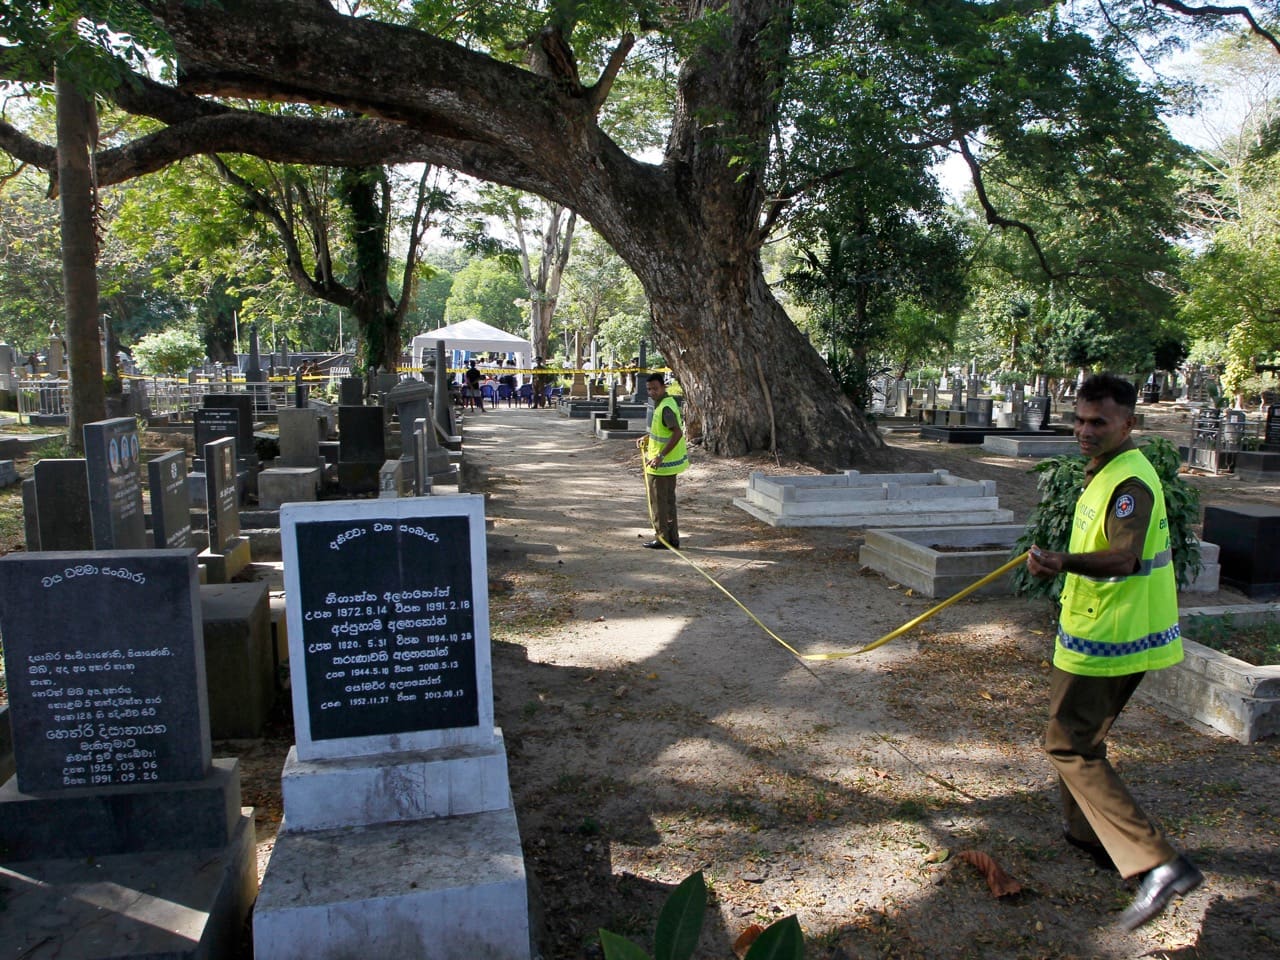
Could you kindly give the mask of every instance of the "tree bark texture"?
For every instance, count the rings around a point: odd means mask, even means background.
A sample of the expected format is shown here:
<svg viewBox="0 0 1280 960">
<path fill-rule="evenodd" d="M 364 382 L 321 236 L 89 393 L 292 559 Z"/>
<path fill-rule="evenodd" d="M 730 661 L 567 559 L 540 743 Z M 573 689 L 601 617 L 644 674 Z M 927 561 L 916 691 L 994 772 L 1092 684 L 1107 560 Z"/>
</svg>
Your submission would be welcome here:
<svg viewBox="0 0 1280 960">
<path fill-rule="evenodd" d="M 286 0 L 228 0 L 216 6 L 147 0 L 146 5 L 172 34 L 179 56 L 181 93 L 228 97 L 289 99 L 339 107 L 365 119 L 325 121 L 323 138 L 266 141 L 263 148 L 324 156 L 332 163 L 427 161 L 534 193 L 571 208 L 591 223 L 638 275 L 652 306 L 656 341 L 686 392 L 710 450 L 730 456 L 767 450 L 825 467 L 850 467 L 881 441 L 840 391 L 825 364 L 787 317 L 766 285 L 760 261 L 762 182 L 779 74 L 786 60 L 790 0 L 730 0 L 722 34 L 690 56 L 680 75 L 678 100 L 664 162 L 655 166 L 628 157 L 596 124 L 601 88 L 582 87 L 575 76 L 542 76 L 415 30 L 340 15 L 321 4 Z M 205 150 L 221 120 L 209 107 L 179 104 L 169 92 L 124 94 L 174 118 L 189 116 Z M 218 148 L 255 152 L 251 143 Z"/>
<path fill-rule="evenodd" d="M 68 443 L 74 450 L 83 451 L 83 425 L 105 418 L 105 401 L 98 327 L 98 300 L 95 190 L 90 155 L 96 140 L 96 114 L 93 103 L 60 73 L 56 77 L 57 174 L 60 185 L 60 221 L 69 377 L 71 386 L 68 419 Z"/>
</svg>

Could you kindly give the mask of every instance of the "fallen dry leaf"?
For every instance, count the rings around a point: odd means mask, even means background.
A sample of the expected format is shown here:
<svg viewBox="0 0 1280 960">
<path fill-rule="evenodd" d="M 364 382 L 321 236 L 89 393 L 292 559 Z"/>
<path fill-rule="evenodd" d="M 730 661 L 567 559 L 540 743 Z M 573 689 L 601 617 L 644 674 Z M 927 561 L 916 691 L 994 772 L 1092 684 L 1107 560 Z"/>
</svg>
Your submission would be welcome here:
<svg viewBox="0 0 1280 960">
<path fill-rule="evenodd" d="M 975 866 L 984 876 L 993 895 L 998 898 L 1014 895 L 1021 892 L 1022 888 L 1020 883 L 1005 873 L 995 860 L 985 853 L 974 850 L 966 850 L 958 853 L 956 857 Z"/>
<path fill-rule="evenodd" d="M 764 928 L 758 924 L 753 923 L 743 930 L 733 944 L 733 949 L 737 957 L 741 958 L 744 957 L 750 947 L 763 932 Z"/>
<path fill-rule="evenodd" d="M 950 850 L 946 848 L 941 848 L 930 851 L 924 858 L 924 862 L 929 863 L 944 863 L 950 856 Z"/>
<path fill-rule="evenodd" d="M 602 615 L 595 618 L 594 622 L 603 622 L 607 619 Z"/>
<path fill-rule="evenodd" d="M 980 696 L 984 699 L 989 701 L 993 701 L 993 695 L 987 691 L 980 691 Z"/>
</svg>

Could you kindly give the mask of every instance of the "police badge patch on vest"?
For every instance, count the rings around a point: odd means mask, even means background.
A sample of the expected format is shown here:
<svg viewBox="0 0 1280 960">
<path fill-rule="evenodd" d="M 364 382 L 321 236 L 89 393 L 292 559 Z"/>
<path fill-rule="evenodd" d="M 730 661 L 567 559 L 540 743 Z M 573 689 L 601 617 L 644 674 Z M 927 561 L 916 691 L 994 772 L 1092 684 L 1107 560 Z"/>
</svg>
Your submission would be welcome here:
<svg viewBox="0 0 1280 960">
<path fill-rule="evenodd" d="M 1117 498 L 1115 505 L 1115 518 L 1122 519 L 1126 518 L 1132 514 L 1135 508 L 1135 501 L 1132 495 L 1126 493 Z"/>
</svg>

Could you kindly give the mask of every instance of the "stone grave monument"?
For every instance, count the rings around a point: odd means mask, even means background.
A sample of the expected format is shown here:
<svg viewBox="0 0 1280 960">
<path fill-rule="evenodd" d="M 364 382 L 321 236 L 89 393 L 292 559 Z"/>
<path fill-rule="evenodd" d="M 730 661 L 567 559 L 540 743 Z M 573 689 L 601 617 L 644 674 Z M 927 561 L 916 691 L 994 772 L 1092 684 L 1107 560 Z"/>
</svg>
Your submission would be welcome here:
<svg viewBox="0 0 1280 960">
<path fill-rule="evenodd" d="M 225 437 L 206 446 L 206 500 L 208 523 L 208 548 L 199 555 L 200 562 L 206 569 L 208 583 L 227 583 L 250 562 L 249 540 L 240 535 L 239 512 L 236 472 L 236 442 L 234 438 Z"/>
<path fill-rule="evenodd" d="M 359 406 L 364 404 L 364 382 L 362 378 L 349 376 L 340 378 L 339 383 L 339 406 Z"/>
<path fill-rule="evenodd" d="M 84 553 L 19 553 L 0 558 L 0 627 L 3 631 L 17 774 L 0 786 L 0 884 L 6 891 L 5 909 L 0 911 L 0 943 L 6 956 L 29 958 L 234 958 L 257 887 L 253 810 L 241 807 L 238 760 L 212 760 L 194 551 L 125 550 Z"/>
<path fill-rule="evenodd" d="M 126 417 L 84 424 L 83 433 L 94 550 L 142 549 L 147 547 L 142 492 L 140 453 L 136 420 Z"/>
<path fill-rule="evenodd" d="M 1235 473 L 1238 478 L 1255 482 L 1280 483 L 1280 404 L 1272 404 L 1267 407 L 1262 433 L 1260 450 L 1240 450 L 1235 456 Z"/>
<path fill-rule="evenodd" d="M 159 549 L 183 549 L 193 546 L 190 505 L 185 452 L 174 450 L 148 461 L 148 486 L 150 498 L 153 547 Z"/>
<path fill-rule="evenodd" d="M 386 457 L 383 406 L 352 406 L 344 405 L 339 407 L 339 442 L 338 483 L 341 491 L 348 496 L 378 492 L 379 487 L 379 474 Z"/>
<path fill-rule="evenodd" d="M 531 952 L 525 872 L 501 732 L 494 727 L 490 662 L 483 497 L 454 496 L 285 505 L 281 520 L 289 620 L 290 661 L 296 742 L 286 761 L 283 778 L 284 819 L 253 915 L 256 960 L 335 960 L 352 957 L 431 957 L 437 960 L 528 960 Z"/>
<path fill-rule="evenodd" d="M 93 534 L 87 476 L 86 461 L 80 458 L 55 459 L 48 458 L 37 461 L 33 468 L 32 495 L 28 503 L 24 482 L 24 508 L 28 522 L 26 542 L 28 550 L 61 551 L 88 550 L 93 549 Z M 34 539 L 30 536 L 33 528 L 37 535 Z"/>
<path fill-rule="evenodd" d="M 415 489 L 420 496 L 430 492 L 433 485 L 457 485 L 459 478 L 458 466 L 450 459 L 448 451 L 439 443 L 436 433 L 436 426 L 432 418 L 430 416 L 415 421 L 414 441 L 415 463 Z"/>
<path fill-rule="evenodd" d="M 423 381 L 408 379 L 398 382 L 387 395 L 387 402 L 394 410 L 399 429 L 400 447 L 399 459 L 404 464 L 403 471 L 406 478 L 412 479 L 414 470 L 415 446 L 414 433 L 416 421 L 429 417 L 432 387 Z"/>
</svg>

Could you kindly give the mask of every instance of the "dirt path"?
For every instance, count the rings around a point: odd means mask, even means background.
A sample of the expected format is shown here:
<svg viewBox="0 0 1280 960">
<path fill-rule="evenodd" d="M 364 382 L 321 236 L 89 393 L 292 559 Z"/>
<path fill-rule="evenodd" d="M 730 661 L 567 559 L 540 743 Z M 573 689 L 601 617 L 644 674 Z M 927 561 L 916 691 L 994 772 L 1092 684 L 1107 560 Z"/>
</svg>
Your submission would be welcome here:
<svg viewBox="0 0 1280 960">
<path fill-rule="evenodd" d="M 1207 872 L 1207 885 L 1140 933 L 1122 936 L 1108 926 L 1131 896 L 1115 876 L 1101 873 L 1058 839 L 1055 783 L 1038 749 L 1050 644 L 1048 608 L 1009 598 L 957 604 L 916 634 L 862 657 L 805 667 L 765 634 L 721 593 L 675 555 L 638 549 L 649 530 L 633 446 L 595 441 L 584 424 L 541 411 L 502 409 L 472 417 L 465 430 L 470 488 L 488 495 L 496 711 L 509 746 L 512 782 L 529 868 L 538 892 L 545 958 L 598 957 L 597 928 L 604 926 L 651 947 L 652 928 L 666 891 L 693 870 L 704 869 L 714 895 L 699 957 L 724 957 L 743 928 L 796 912 L 808 937 L 808 957 L 1271 957 L 1280 946 L 1280 767 L 1275 744 L 1246 747 L 1166 718 L 1140 703 L 1125 713 L 1112 750 L 1136 791 Z M 761 461 L 712 461 L 695 455 L 694 467 L 679 480 L 684 551 L 792 645 L 805 652 L 845 649 L 882 635 L 931 605 L 857 566 L 858 531 L 770 529 L 731 505 L 751 470 L 806 472 Z M 894 441 L 897 468 L 945 467 L 962 476 L 996 478 L 1001 501 L 1023 519 L 1036 497 L 1028 464 L 903 438 Z M 977 870 L 954 855 L 971 848 L 991 855 L 1026 888 L 1018 897 L 995 900 Z"/>
</svg>

